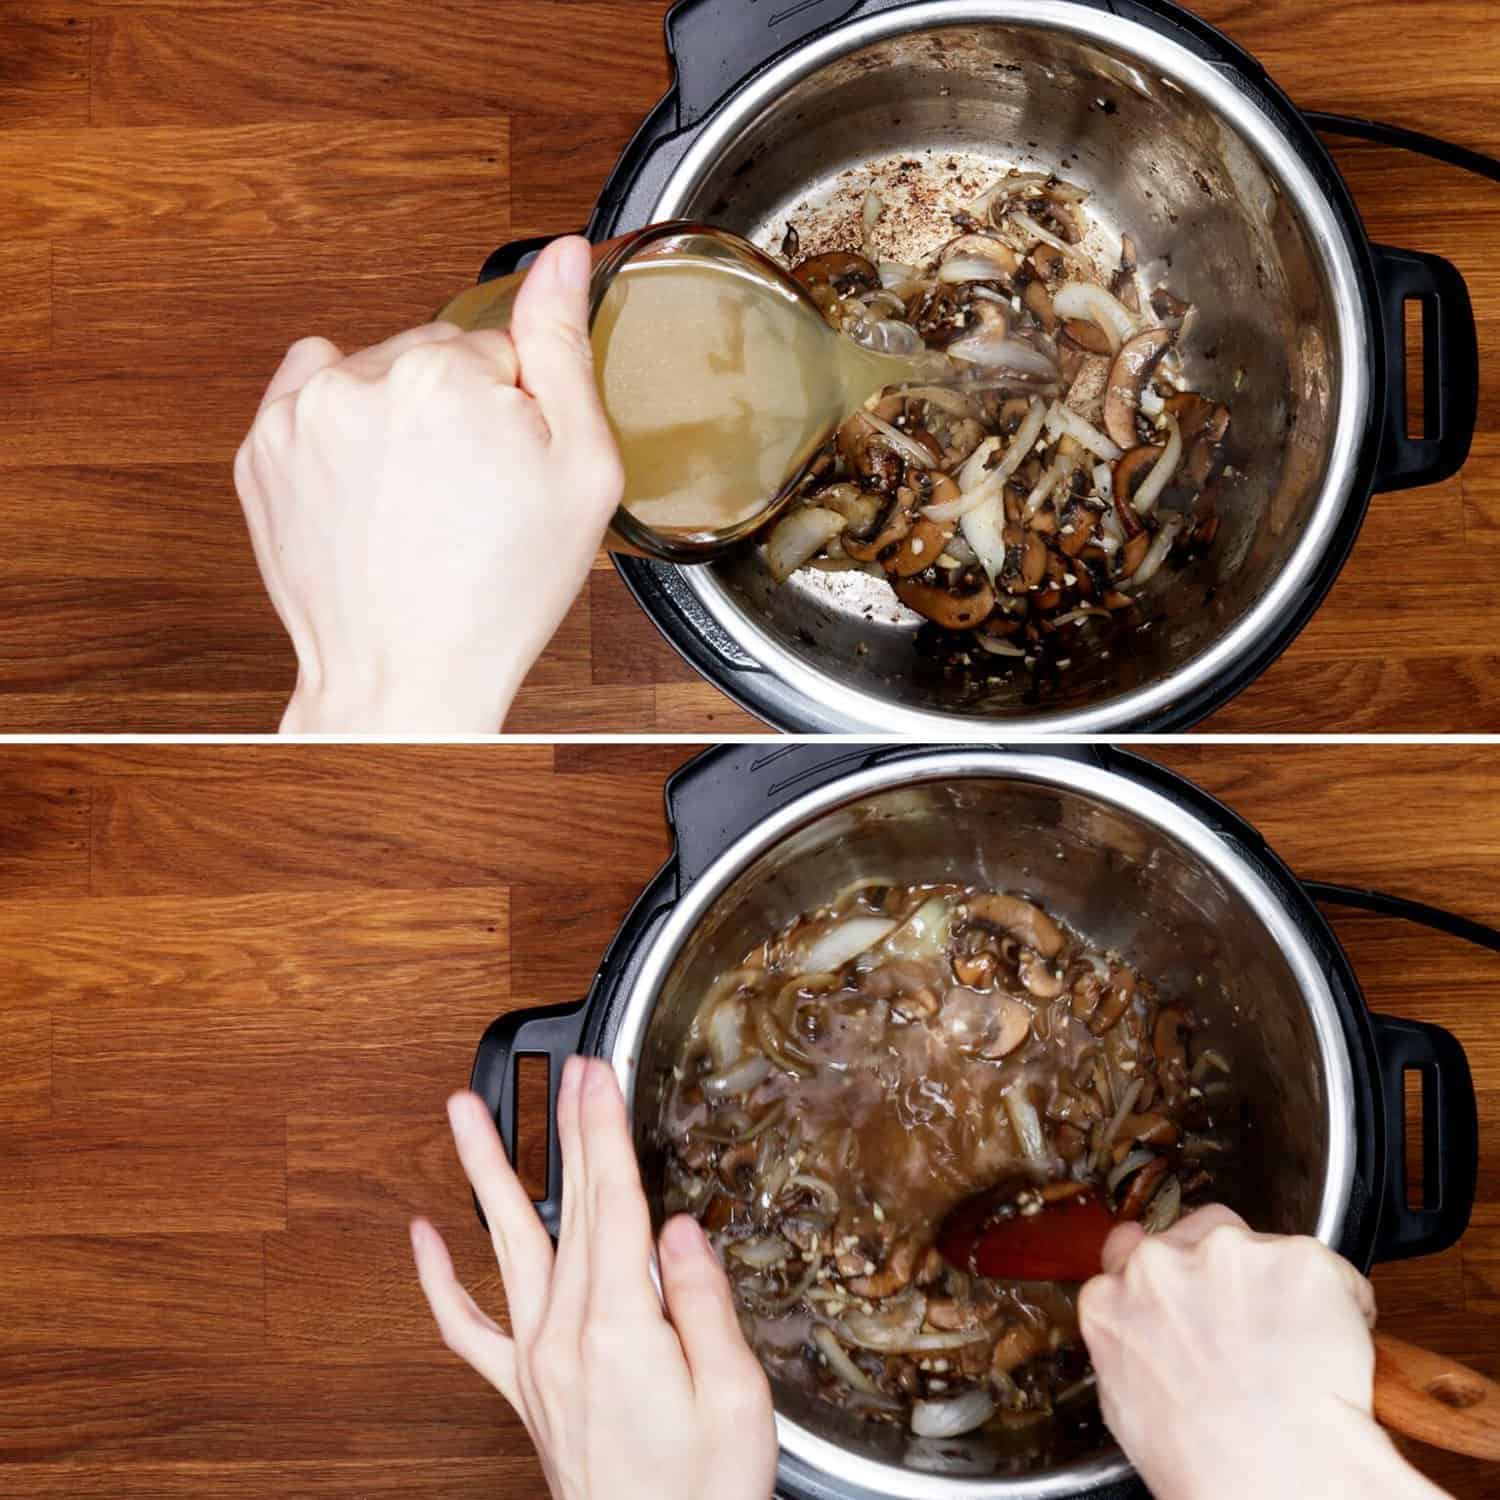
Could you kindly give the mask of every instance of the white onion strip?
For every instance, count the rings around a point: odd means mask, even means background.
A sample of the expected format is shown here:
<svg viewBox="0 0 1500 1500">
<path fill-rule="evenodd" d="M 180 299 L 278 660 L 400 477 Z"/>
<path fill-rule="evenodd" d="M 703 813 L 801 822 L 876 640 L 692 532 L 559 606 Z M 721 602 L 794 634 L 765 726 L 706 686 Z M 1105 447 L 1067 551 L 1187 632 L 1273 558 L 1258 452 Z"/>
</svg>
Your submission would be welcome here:
<svg viewBox="0 0 1500 1500">
<path fill-rule="evenodd" d="M 1093 270 L 1093 264 L 1089 257 L 1075 246 L 1068 243 L 1050 232 L 1034 219 L 1018 210 L 1012 209 L 1009 214 L 1010 221 L 1043 243 L 1047 244 L 1065 256 Z"/>
<path fill-rule="evenodd" d="M 1122 450 L 1106 435 L 1070 408 L 1058 402 L 1054 402 L 1047 413 L 1046 426 L 1048 438 L 1055 440 L 1065 433 L 1099 459 L 1112 463 L 1121 456 Z"/>
<path fill-rule="evenodd" d="M 1163 412 L 1169 433 L 1168 441 L 1163 452 L 1132 498 L 1132 503 L 1136 511 L 1142 514 L 1150 513 L 1155 507 L 1160 495 L 1175 473 L 1183 455 L 1183 442 L 1180 425 L 1170 412 Z"/>
<path fill-rule="evenodd" d="M 1053 299 L 1054 310 L 1059 318 L 1092 322 L 1101 328 L 1109 340 L 1112 354 L 1117 352 L 1140 329 L 1140 322 L 1128 308 L 1103 287 L 1091 282 L 1070 282 L 1058 290 Z"/>
<path fill-rule="evenodd" d="M 767 562 L 775 583 L 782 583 L 847 527 L 848 519 L 824 507 L 808 506 L 793 512 L 780 521 L 773 529 L 767 543 Z"/>
<path fill-rule="evenodd" d="M 1139 567 L 1129 581 L 1133 586 L 1141 586 L 1150 582 L 1162 566 L 1185 522 L 1185 518 L 1181 516 L 1171 516 L 1164 520 Z"/>
<path fill-rule="evenodd" d="M 931 469 L 935 467 L 935 460 L 927 450 L 893 425 L 876 416 L 871 412 L 866 411 L 861 414 L 864 420 L 871 425 L 908 459 L 922 468 Z"/>
</svg>

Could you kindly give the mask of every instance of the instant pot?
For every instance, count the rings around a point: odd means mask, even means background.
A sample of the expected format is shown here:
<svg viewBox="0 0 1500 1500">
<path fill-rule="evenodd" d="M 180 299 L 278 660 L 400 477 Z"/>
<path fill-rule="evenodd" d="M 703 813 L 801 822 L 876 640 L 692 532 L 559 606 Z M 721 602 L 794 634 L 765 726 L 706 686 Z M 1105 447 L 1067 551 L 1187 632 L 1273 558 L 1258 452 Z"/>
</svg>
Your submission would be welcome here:
<svg viewBox="0 0 1500 1500">
<path fill-rule="evenodd" d="M 749 711 L 783 730 L 948 739 L 981 732 L 1099 734 L 1180 729 L 1220 706 L 1272 663 L 1310 618 L 1350 551 L 1372 493 L 1441 481 L 1466 459 L 1477 412 L 1477 349 L 1472 307 L 1461 275 L 1441 257 L 1371 244 L 1336 166 L 1306 120 L 1250 55 L 1187 11 L 1156 0 L 680 0 L 665 20 L 675 84 L 645 121 L 603 188 L 586 232 L 598 242 L 659 220 L 696 219 L 735 231 L 774 252 L 789 221 L 807 230 L 872 158 L 917 163 L 939 192 L 947 158 L 957 152 L 993 170 L 1054 170 L 1091 191 L 1089 211 L 1110 236 L 1132 235 L 1145 279 L 1197 304 L 1197 325 L 1183 347 L 1186 383 L 1234 410 L 1220 534 L 1208 557 L 1153 582 L 1145 603 L 1151 625 L 1106 652 L 1079 650 L 1061 682 L 958 683 L 913 652 L 917 623 L 880 579 L 807 570 L 775 589 L 758 548 L 747 547 L 714 566 L 678 567 L 618 558 L 625 583 L 668 640 L 702 674 Z M 1411 298 L 1423 305 L 1426 436 L 1408 437 L 1404 305 Z M 544 240 L 497 250 L 480 279 L 514 271 Z"/>
<path fill-rule="evenodd" d="M 950 748 L 743 745 L 707 751 L 671 777 L 665 791 L 673 852 L 639 897 L 604 956 L 587 998 L 573 1005 L 507 1013 L 491 1025 L 478 1048 L 471 1085 L 487 1102 L 513 1155 L 517 1129 L 516 1059 L 527 1054 L 549 1057 L 553 1108 L 564 1059 L 575 1051 L 610 1059 L 624 1090 L 654 1216 L 661 1220 L 660 1100 L 690 1019 L 712 982 L 762 935 L 861 875 L 903 883 L 954 880 L 990 884 L 1032 896 L 1101 946 L 1119 948 L 1167 994 L 1192 993 L 1205 1038 L 1231 1061 L 1234 1096 L 1228 1102 L 1233 1165 L 1217 1179 L 1217 1193 L 1264 1231 L 1315 1234 L 1364 1270 L 1379 1261 L 1435 1253 L 1453 1244 L 1466 1228 L 1477 1180 L 1477 1118 L 1472 1080 L 1461 1045 L 1443 1028 L 1369 1012 L 1352 968 L 1314 898 L 1385 910 L 1499 947 L 1500 936 L 1449 915 L 1366 891 L 1301 884 L 1248 823 L 1185 780 L 1147 760 L 1108 747 Z M 912 1468 L 896 1431 L 858 1422 L 790 1390 L 776 1390 L 780 1495 L 790 1500 L 1009 1500 L 1082 1495 L 1119 1500 L 1142 1493 L 1117 1448 L 1085 1452 L 1038 1473 L 944 1475 Z M 1407 1202 L 1405 1074 L 1423 1077 L 1424 1202 Z M 561 1157 L 549 1122 L 547 1195 L 537 1209 L 555 1233 L 561 1204 Z"/>
</svg>

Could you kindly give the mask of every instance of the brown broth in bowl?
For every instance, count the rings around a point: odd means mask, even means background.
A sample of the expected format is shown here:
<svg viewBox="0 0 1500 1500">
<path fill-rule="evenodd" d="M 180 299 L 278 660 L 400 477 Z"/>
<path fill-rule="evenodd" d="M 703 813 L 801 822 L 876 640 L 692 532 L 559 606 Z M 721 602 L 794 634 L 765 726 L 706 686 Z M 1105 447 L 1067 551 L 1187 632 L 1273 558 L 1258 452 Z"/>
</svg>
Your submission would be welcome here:
<svg viewBox="0 0 1500 1500">
<path fill-rule="evenodd" d="M 668 1150 L 666 1209 L 697 1216 L 726 1264 L 750 1342 L 772 1377 L 869 1420 L 908 1427 L 920 1442 L 984 1432 L 1010 1451 L 1041 1456 L 1065 1427 L 1097 1423 L 1091 1373 L 1076 1325 L 1076 1286 L 1053 1282 L 999 1282 L 946 1263 L 933 1243 L 943 1219 L 959 1203 L 1000 1183 L 1018 1183 L 1017 1213 L 1046 1212 L 1045 1203 L 1087 1191 L 1104 1195 L 1114 1213 L 1159 1232 L 1212 1191 L 1209 1162 L 1219 1146 L 1211 1104 L 1229 1064 L 1214 1051 L 1194 1049 L 1192 1009 L 1158 991 L 1118 953 L 1101 951 L 1030 902 L 1002 891 L 955 885 L 905 886 L 864 881 L 759 942 L 706 995 L 683 1047 L 661 1123 Z"/>
</svg>

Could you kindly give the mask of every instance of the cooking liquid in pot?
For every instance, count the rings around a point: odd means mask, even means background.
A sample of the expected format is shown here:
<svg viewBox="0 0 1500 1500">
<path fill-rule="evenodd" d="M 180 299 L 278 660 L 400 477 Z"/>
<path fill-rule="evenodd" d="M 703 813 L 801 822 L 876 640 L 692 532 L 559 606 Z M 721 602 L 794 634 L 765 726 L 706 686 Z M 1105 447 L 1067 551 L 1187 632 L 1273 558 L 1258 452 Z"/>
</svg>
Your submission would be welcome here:
<svg viewBox="0 0 1500 1500">
<path fill-rule="evenodd" d="M 690 1030 L 661 1125 L 669 1150 L 667 1210 L 694 1212 L 724 1257 L 753 1347 L 775 1378 L 871 1420 L 908 1427 L 920 1443 L 984 1429 L 997 1467 L 1023 1469 L 1099 1433 L 1087 1359 L 1076 1329 L 1075 1286 L 990 1281 L 946 1264 L 932 1246 L 939 1224 L 961 1200 L 1001 1183 L 1014 1184 L 1019 1214 L 1072 1195 L 1104 1194 L 1115 1213 L 1164 1229 L 1210 1186 L 1202 1158 L 1213 1148 L 1211 1103 L 1227 1065 L 1211 1052 L 1190 1058 L 1191 1014 L 1160 1002 L 1151 986 L 1117 955 L 1101 953 L 1020 898 L 964 886 L 893 887 L 868 882 L 761 942 L 707 996 Z"/>
<path fill-rule="evenodd" d="M 782 280 L 745 263 L 675 251 L 628 261 L 612 281 L 594 323 L 593 336 L 601 392 L 625 462 L 625 509 L 656 531 L 693 536 L 725 531 L 759 515 L 809 461 L 839 424 L 871 396 L 893 384 L 934 378 L 934 355 L 901 357 L 871 352 L 831 328 L 818 311 Z M 949 363 L 938 355 L 936 365 L 945 373 Z"/>
</svg>

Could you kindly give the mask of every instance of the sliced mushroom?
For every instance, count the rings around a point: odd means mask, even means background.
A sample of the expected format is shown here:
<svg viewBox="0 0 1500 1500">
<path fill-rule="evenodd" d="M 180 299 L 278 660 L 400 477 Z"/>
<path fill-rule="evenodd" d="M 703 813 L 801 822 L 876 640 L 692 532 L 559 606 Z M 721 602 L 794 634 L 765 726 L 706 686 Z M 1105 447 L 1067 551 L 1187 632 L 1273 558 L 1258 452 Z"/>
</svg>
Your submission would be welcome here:
<svg viewBox="0 0 1500 1500">
<path fill-rule="evenodd" d="M 831 286 L 839 296 L 848 296 L 854 293 L 879 289 L 881 285 L 878 269 L 864 256 L 851 252 L 835 251 L 808 258 L 797 265 L 791 273 L 794 279 L 811 291 L 821 285 Z"/>
<path fill-rule="evenodd" d="M 1026 1323 L 1017 1323 L 1003 1331 L 995 1343 L 991 1363 L 992 1373 L 1009 1376 L 1016 1368 L 1044 1352 L 1050 1347 L 1051 1339 L 1047 1331 Z"/>
<path fill-rule="evenodd" d="M 1164 407 L 1178 419 L 1187 456 L 1185 473 L 1198 490 L 1207 485 L 1215 475 L 1222 458 L 1221 446 L 1230 422 L 1230 410 L 1225 406 L 1211 402 L 1193 392 L 1184 392 L 1168 398 Z"/>
<path fill-rule="evenodd" d="M 1152 537 L 1144 530 L 1140 530 L 1123 547 L 1119 555 L 1118 576 L 1123 579 L 1133 577 L 1140 569 L 1150 548 Z"/>
<path fill-rule="evenodd" d="M 1040 325 L 1048 332 L 1055 330 L 1058 321 L 1053 305 L 1052 297 L 1044 281 L 1039 278 L 1028 280 L 1022 294 L 1023 303 Z"/>
<path fill-rule="evenodd" d="M 1055 291 L 1065 278 L 1068 263 L 1065 257 L 1055 248 L 1044 243 L 1036 246 L 1030 251 L 1028 258 L 1035 271 L 1050 290 Z"/>
<path fill-rule="evenodd" d="M 1165 448 L 1154 445 L 1139 445 L 1128 450 L 1114 465 L 1112 490 L 1117 505 L 1122 506 L 1132 500 L 1141 483 L 1150 473 L 1163 454 Z"/>
<path fill-rule="evenodd" d="M 1179 320 L 1183 319 L 1192 305 L 1176 297 L 1164 287 L 1157 287 L 1151 294 L 1151 306 L 1154 313 L 1158 318 Z"/>
<path fill-rule="evenodd" d="M 1157 1157 L 1137 1171 L 1131 1180 L 1129 1187 L 1118 1211 L 1117 1217 L 1123 1220 L 1134 1220 L 1139 1219 L 1169 1169 L 1169 1160 L 1165 1157 Z"/>
<path fill-rule="evenodd" d="M 879 559 L 887 571 L 901 578 L 912 577 L 933 567 L 957 527 L 957 520 L 939 522 L 922 516 L 909 531 L 889 558 Z M 959 498 L 958 485 L 950 478 L 943 476 L 933 485 L 929 503 L 946 503 Z"/>
<path fill-rule="evenodd" d="M 1018 969 L 1018 976 L 1026 990 L 1038 999 L 1049 1000 L 1058 998 L 1064 991 L 1064 979 L 1045 963 L 1037 953 L 1029 951 L 1022 955 Z"/>
<path fill-rule="evenodd" d="M 905 1237 L 895 1242 L 884 1266 L 873 1274 L 865 1274 L 849 1278 L 846 1283 L 848 1289 L 854 1296 L 875 1299 L 889 1297 L 909 1285 L 916 1269 L 919 1252 L 917 1241 L 911 1237 Z"/>
<path fill-rule="evenodd" d="M 955 260 L 989 261 L 995 268 L 994 280 L 1009 282 L 1021 268 L 1021 257 L 1009 246 L 990 236 L 976 233 L 967 233 L 955 237 L 944 246 L 938 257 L 940 268 Z"/>
<path fill-rule="evenodd" d="M 886 496 L 862 490 L 857 485 L 840 483 L 818 492 L 810 498 L 812 504 L 842 515 L 847 522 L 846 537 L 867 538 L 874 532 L 889 502 Z"/>
<path fill-rule="evenodd" d="M 989 1060 L 997 1060 L 1010 1054 L 1026 1040 L 1030 1033 L 1032 1021 L 1031 1013 L 1023 1003 L 1009 996 L 996 997 L 992 1019 L 993 1029 L 989 1037 L 977 1049 L 978 1055 Z"/>
<path fill-rule="evenodd" d="M 1104 403 L 1104 422 L 1106 433 L 1122 448 L 1128 449 L 1136 444 L 1136 419 L 1144 386 L 1172 341 L 1172 335 L 1165 328 L 1155 328 L 1136 335 L 1122 347 L 1111 368 Z"/>
<path fill-rule="evenodd" d="M 975 629 L 995 608 L 995 593 L 982 574 L 972 572 L 965 575 L 969 586 L 961 592 L 911 578 L 900 579 L 895 585 L 896 594 L 902 603 L 945 629 L 963 631 Z"/>
<path fill-rule="evenodd" d="M 845 553 L 856 561 L 869 562 L 878 561 L 881 555 L 901 542 L 912 529 L 915 518 L 911 507 L 900 502 L 900 498 L 890 504 L 888 512 L 876 535 L 865 539 L 856 539 L 846 533 L 842 540 Z"/>
<path fill-rule="evenodd" d="M 981 1327 L 984 1319 L 981 1310 L 970 1300 L 953 1298 L 931 1298 L 926 1305 L 926 1324 L 935 1331 L 961 1331 Z"/>
<path fill-rule="evenodd" d="M 1063 328 L 1066 335 L 1091 353 L 1108 356 L 1114 353 L 1108 334 L 1098 323 L 1081 319 L 1071 318 L 1064 321 Z"/>
<path fill-rule="evenodd" d="M 974 954 L 957 956 L 952 961 L 953 974 L 966 987 L 982 990 L 986 989 L 993 983 L 997 962 L 996 955 L 987 951 L 982 951 Z"/>
<path fill-rule="evenodd" d="M 1156 1112 L 1126 1115 L 1119 1128 L 1117 1139 L 1127 1142 L 1136 1141 L 1146 1145 L 1169 1146 L 1176 1144 L 1181 1130 L 1166 1116 Z"/>
<path fill-rule="evenodd" d="M 1004 931 L 1045 958 L 1054 958 L 1062 949 L 1064 941 L 1063 933 L 1044 911 L 1024 898 L 996 892 L 988 892 L 969 898 L 965 904 L 964 910 L 969 918 Z"/>
<path fill-rule="evenodd" d="M 1087 1028 L 1094 1036 L 1102 1036 L 1117 1025 L 1135 997 L 1137 988 L 1136 976 L 1128 969 L 1117 968 L 1112 971 L 1099 1003 L 1087 1020 Z"/>
<path fill-rule="evenodd" d="M 864 412 L 855 412 L 843 423 L 838 432 L 837 443 L 840 454 L 850 472 L 877 489 L 894 490 L 904 478 L 905 462 L 886 437 L 864 419 Z"/>
</svg>

